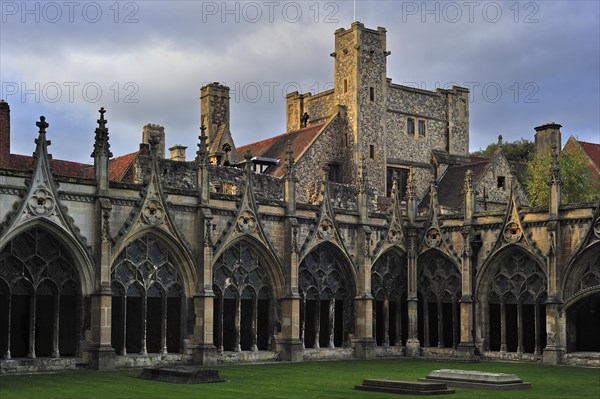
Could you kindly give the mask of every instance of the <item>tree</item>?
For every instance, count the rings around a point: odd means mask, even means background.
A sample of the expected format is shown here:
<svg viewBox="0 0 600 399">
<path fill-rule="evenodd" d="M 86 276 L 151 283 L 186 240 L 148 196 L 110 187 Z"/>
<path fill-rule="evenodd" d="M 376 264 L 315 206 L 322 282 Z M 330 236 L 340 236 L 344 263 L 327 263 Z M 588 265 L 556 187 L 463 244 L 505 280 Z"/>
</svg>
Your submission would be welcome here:
<svg viewBox="0 0 600 399">
<path fill-rule="evenodd" d="M 513 142 L 508 142 L 501 144 L 506 157 L 510 161 L 519 161 L 524 162 L 529 160 L 532 158 L 535 151 L 535 146 L 533 142 L 526 139 L 522 138 Z M 471 155 L 489 157 L 493 155 L 499 147 L 499 143 L 491 143 L 483 150 L 479 150 L 472 153 Z"/>
<path fill-rule="evenodd" d="M 561 203 L 565 204 L 570 203 L 576 203 L 593 202 L 598 198 L 599 194 L 598 190 L 599 182 L 593 179 L 586 165 L 586 161 L 582 153 L 576 152 L 569 152 L 563 151 L 559 157 L 558 163 L 562 183 L 561 194 Z M 531 160 L 527 163 L 527 172 L 525 178 L 525 187 L 529 201 L 532 206 L 547 206 L 549 201 L 549 192 L 548 183 L 551 176 L 552 160 L 551 151 L 541 154 L 535 154 Z"/>
</svg>

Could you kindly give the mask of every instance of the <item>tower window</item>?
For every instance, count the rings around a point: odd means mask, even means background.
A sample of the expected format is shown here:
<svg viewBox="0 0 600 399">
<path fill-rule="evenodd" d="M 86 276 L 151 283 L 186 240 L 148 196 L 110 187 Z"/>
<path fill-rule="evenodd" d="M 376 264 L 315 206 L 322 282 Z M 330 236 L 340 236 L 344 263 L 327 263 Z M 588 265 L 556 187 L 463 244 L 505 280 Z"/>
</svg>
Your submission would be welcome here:
<svg viewBox="0 0 600 399">
<path fill-rule="evenodd" d="M 401 200 L 406 200 L 406 195 L 408 179 L 409 169 L 403 168 L 387 167 L 387 180 L 386 178 L 387 186 L 387 197 L 391 197 L 391 192 L 393 181 L 393 177 L 394 171 L 397 175 L 398 179 L 398 194 Z"/>
<path fill-rule="evenodd" d="M 407 121 L 407 134 L 412 135 L 414 135 L 415 126 L 414 121 L 414 119 L 410 118 L 408 118 Z"/>
<path fill-rule="evenodd" d="M 497 188 L 500 189 L 505 190 L 506 188 L 506 180 L 505 176 L 497 176 Z"/>
<path fill-rule="evenodd" d="M 375 147 L 374 145 L 370 145 L 369 148 L 369 155 L 370 159 L 374 160 L 375 158 Z"/>
<path fill-rule="evenodd" d="M 328 164 L 329 171 L 328 180 L 331 182 L 339 183 L 341 178 L 340 173 L 340 169 L 339 164 L 335 163 L 330 163 L 332 164 Z"/>
<path fill-rule="evenodd" d="M 348 83 L 347 79 L 344 79 L 343 83 L 344 93 L 347 93 L 348 89 Z"/>
<path fill-rule="evenodd" d="M 426 129 L 425 122 L 424 120 L 420 120 L 418 121 L 418 125 L 419 135 L 423 137 L 424 137 L 426 133 Z"/>
<path fill-rule="evenodd" d="M 374 91 L 374 87 L 370 87 L 370 101 L 373 102 L 374 100 L 375 95 Z"/>
</svg>

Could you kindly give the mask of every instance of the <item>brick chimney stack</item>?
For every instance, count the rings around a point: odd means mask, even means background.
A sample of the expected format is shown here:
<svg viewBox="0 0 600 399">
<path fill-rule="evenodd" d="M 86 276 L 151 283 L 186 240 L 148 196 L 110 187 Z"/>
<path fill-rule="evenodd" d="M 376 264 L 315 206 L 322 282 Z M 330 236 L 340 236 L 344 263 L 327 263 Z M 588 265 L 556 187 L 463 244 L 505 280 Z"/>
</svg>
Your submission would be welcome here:
<svg viewBox="0 0 600 399">
<path fill-rule="evenodd" d="M 143 127 L 142 138 L 142 144 L 149 144 L 151 138 L 157 140 L 157 152 L 159 159 L 164 159 L 165 155 L 165 134 L 164 127 L 160 125 L 148 123 Z"/>
<path fill-rule="evenodd" d="M 170 155 L 170 160 L 182 162 L 186 162 L 186 151 L 187 147 L 179 144 L 176 144 L 176 145 L 170 148 L 169 147 Z"/>
<path fill-rule="evenodd" d="M 9 104 L 2 99 L 0 99 L 0 166 L 7 166 L 9 161 L 10 153 L 10 111 Z"/>
</svg>

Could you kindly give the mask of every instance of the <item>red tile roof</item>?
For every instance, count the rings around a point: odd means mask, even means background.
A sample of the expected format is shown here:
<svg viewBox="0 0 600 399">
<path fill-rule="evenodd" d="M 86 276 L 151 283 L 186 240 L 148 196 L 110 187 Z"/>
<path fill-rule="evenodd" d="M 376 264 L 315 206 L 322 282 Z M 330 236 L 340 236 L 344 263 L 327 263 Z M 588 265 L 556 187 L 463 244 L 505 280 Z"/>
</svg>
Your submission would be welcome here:
<svg viewBox="0 0 600 399">
<path fill-rule="evenodd" d="M 579 141 L 580 144 L 582 148 L 588 155 L 592 161 L 596 164 L 599 169 L 600 167 L 600 144 L 592 143 L 581 141 Z"/>
<path fill-rule="evenodd" d="M 50 159 L 50 166 L 53 172 L 57 175 L 80 178 L 93 179 L 94 177 L 94 166 L 90 164 L 86 164 L 62 160 Z M 8 167 L 13 169 L 22 170 L 28 170 L 32 167 L 33 157 L 15 154 L 11 154 L 9 160 Z"/>
<path fill-rule="evenodd" d="M 90 179 L 94 179 L 94 165 L 62 160 L 50 159 L 50 166 L 53 173 L 59 176 Z M 127 172 L 131 167 L 135 159 L 140 151 L 114 158 L 109 161 L 109 180 L 114 181 L 122 181 Z M 31 169 L 34 157 L 16 154 L 11 154 L 8 163 L 6 167 L 12 169 L 26 171 Z"/>
<path fill-rule="evenodd" d="M 111 159 L 109 162 L 109 181 L 122 181 L 125 176 L 127 172 L 131 167 L 134 161 L 140 152 L 138 151 Z"/>
<path fill-rule="evenodd" d="M 310 125 L 309 127 L 286 133 L 261 141 L 245 145 L 237 148 L 237 153 L 238 159 L 243 159 L 243 156 L 248 150 L 253 156 L 279 159 L 280 163 L 267 171 L 267 173 L 280 178 L 283 174 L 283 169 L 288 140 L 296 160 L 300 156 L 322 129 L 325 123 Z"/>
</svg>

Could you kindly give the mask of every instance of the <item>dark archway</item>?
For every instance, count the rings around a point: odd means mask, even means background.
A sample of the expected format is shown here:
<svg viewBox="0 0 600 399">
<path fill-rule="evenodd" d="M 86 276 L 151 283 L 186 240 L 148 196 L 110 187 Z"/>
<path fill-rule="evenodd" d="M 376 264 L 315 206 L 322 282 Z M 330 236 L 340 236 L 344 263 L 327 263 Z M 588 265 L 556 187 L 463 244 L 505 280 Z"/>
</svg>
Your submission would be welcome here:
<svg viewBox="0 0 600 399">
<path fill-rule="evenodd" d="M 79 317 L 79 310 L 81 294 L 81 281 L 71 255 L 60 241 L 50 233 L 40 227 L 34 227 L 16 236 L 5 246 L 0 254 L 0 308 L 3 314 L 0 318 L 0 349 L 6 358 L 27 356 L 34 358 L 38 356 L 73 356 L 77 354 L 81 329 Z"/>
<path fill-rule="evenodd" d="M 407 284 L 407 262 L 406 257 L 398 255 L 392 252 L 387 252 L 377 259 L 371 270 L 371 290 L 374 297 L 373 307 L 374 313 L 374 334 L 378 346 L 386 346 L 391 345 L 402 346 L 408 335 Z"/>
<path fill-rule="evenodd" d="M 494 259 L 490 263 L 480 289 L 480 301 L 484 309 L 485 341 L 485 350 L 505 352 L 529 353 L 540 354 L 546 343 L 545 305 L 547 280 L 544 272 L 538 263 L 525 251 L 517 247 L 506 249 Z"/>
<path fill-rule="evenodd" d="M 299 290 L 302 298 L 301 309 L 301 338 L 305 346 L 314 348 L 327 347 L 332 348 L 346 345 L 348 334 L 352 334 L 354 321 L 353 300 L 355 291 L 353 281 L 349 269 L 338 250 L 330 244 L 321 244 L 304 257 L 299 267 Z"/>
<path fill-rule="evenodd" d="M 456 348 L 459 343 L 460 335 L 460 313 L 459 302 L 461 295 L 461 277 L 458 267 L 447 256 L 436 250 L 430 250 L 421 255 L 418 260 L 418 284 L 419 304 L 418 308 L 419 314 L 419 338 L 424 347 Z"/>
<path fill-rule="evenodd" d="M 215 344 L 220 351 L 234 351 L 247 350 L 254 351 L 271 349 L 271 338 L 274 332 L 275 322 L 272 318 L 274 305 L 272 283 L 266 264 L 256 248 L 246 241 L 239 241 L 224 251 L 215 263 L 213 273 L 213 288 L 216 295 L 214 307 L 214 318 L 215 322 L 214 337 Z"/>
<path fill-rule="evenodd" d="M 566 276 L 566 281 L 564 293 L 567 321 L 567 352 L 582 351 L 600 352 L 600 310 L 600 241 L 585 250 L 578 256 L 570 270 L 570 275 Z"/>
<path fill-rule="evenodd" d="M 112 283 L 112 329 L 111 334 L 113 347 L 119 354 L 136 353 L 146 354 L 149 352 L 153 353 L 182 352 L 182 329 L 183 281 L 175 258 L 163 243 L 151 235 L 144 235 L 127 245 L 114 262 L 111 273 Z"/>
</svg>

